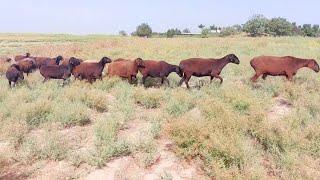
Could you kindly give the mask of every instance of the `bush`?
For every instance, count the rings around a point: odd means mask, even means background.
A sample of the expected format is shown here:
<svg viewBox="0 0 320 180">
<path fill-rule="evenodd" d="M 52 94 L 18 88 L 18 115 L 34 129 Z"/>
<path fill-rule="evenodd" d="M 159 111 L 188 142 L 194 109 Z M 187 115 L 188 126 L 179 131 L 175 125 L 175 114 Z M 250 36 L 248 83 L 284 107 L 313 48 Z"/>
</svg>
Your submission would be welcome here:
<svg viewBox="0 0 320 180">
<path fill-rule="evenodd" d="M 280 18 L 281 17 L 277 18 L 273 18 L 269 21 L 268 26 L 269 32 L 271 35 L 278 36 L 288 36 L 293 34 L 293 27 L 292 23 L 291 23 L 284 18 Z"/>
<path fill-rule="evenodd" d="M 23 110 L 21 111 L 22 113 L 21 115 L 26 122 L 29 127 L 34 128 L 39 126 L 40 124 L 45 123 L 49 121 L 48 117 L 50 114 L 52 110 L 51 103 L 48 101 L 47 101 L 40 100 L 33 103 L 26 104 Z"/>
<path fill-rule="evenodd" d="M 136 91 L 134 95 L 135 101 L 138 105 L 139 104 L 148 109 L 155 108 L 156 108 L 160 107 L 162 99 L 162 92 L 157 90 L 153 90 L 143 91 L 141 89 L 137 91 Z"/>
<path fill-rule="evenodd" d="M 208 28 L 203 28 L 201 32 L 201 37 L 204 38 L 208 38 L 210 33 L 210 29 Z"/>
<path fill-rule="evenodd" d="M 220 34 L 221 37 L 229 36 L 238 34 L 240 32 L 234 27 L 227 27 L 223 29 Z"/>
<path fill-rule="evenodd" d="M 178 116 L 192 109 L 195 105 L 195 104 L 189 94 L 185 93 L 175 92 L 171 94 L 171 95 L 167 101 L 166 111 L 171 115 L 176 116 Z"/>
<path fill-rule="evenodd" d="M 147 38 L 151 37 L 152 33 L 152 30 L 150 26 L 146 23 L 143 23 L 136 28 L 136 31 L 137 32 L 133 33 L 140 37 L 149 37 Z"/>
<path fill-rule="evenodd" d="M 99 167 L 103 166 L 105 161 L 109 160 L 112 157 L 118 156 L 130 153 L 129 145 L 125 142 L 117 140 L 117 133 L 120 127 L 119 121 L 118 117 L 113 117 L 110 119 L 101 119 L 97 121 L 94 128 L 95 138 L 95 142 L 96 150 L 94 154 L 92 155 L 91 159 L 91 164 L 95 165 Z"/>
<path fill-rule="evenodd" d="M 180 30 L 176 28 L 177 29 L 169 29 L 166 33 L 167 38 L 173 38 L 175 34 L 176 35 L 180 35 L 181 33 L 181 31 Z"/>
<path fill-rule="evenodd" d="M 48 120 L 49 118 L 51 122 L 61 122 L 64 127 L 72 126 L 77 125 L 84 125 L 89 123 L 90 121 L 90 116 L 89 111 L 88 111 L 86 106 L 78 102 L 71 102 L 67 101 L 65 102 L 60 102 L 54 106 L 51 114 L 49 115 Z"/>
<path fill-rule="evenodd" d="M 255 36 L 260 36 L 265 34 L 268 33 L 268 24 L 269 20 L 262 15 L 255 15 L 248 21 L 244 24 L 244 31 L 250 34 L 250 36 L 257 37 Z"/>
<path fill-rule="evenodd" d="M 126 31 L 122 30 L 120 32 L 119 30 L 119 35 L 122 36 L 127 36 L 128 35 Z"/>
</svg>

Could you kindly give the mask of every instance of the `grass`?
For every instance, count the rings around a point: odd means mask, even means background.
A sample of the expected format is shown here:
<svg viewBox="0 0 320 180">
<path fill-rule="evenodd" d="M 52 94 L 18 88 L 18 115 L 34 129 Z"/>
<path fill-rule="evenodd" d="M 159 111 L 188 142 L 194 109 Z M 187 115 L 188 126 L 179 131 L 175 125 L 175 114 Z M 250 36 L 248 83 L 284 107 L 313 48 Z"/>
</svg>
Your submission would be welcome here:
<svg viewBox="0 0 320 180">
<path fill-rule="evenodd" d="M 221 74 L 225 81 L 221 86 L 216 79 L 209 85 L 209 78 L 192 78 L 190 84 L 194 87 L 189 90 L 176 86 L 180 79 L 175 73 L 169 76 L 171 87 L 145 88 L 140 84 L 131 85 L 121 79 L 105 77 L 103 81 L 98 81 L 93 84 L 72 80 L 62 88 L 61 81 L 52 80 L 43 84 L 42 78 L 38 72 L 31 74 L 17 87 L 10 89 L 3 73 L 9 64 L 0 65 L 0 129 L 0 140 L 10 142 L 15 152 L 22 162 L 34 162 L 39 160 L 70 161 L 76 166 L 85 163 L 100 167 L 113 158 L 124 155 L 131 154 L 137 157 L 145 167 L 153 163 L 157 153 L 157 146 L 155 139 L 165 136 L 175 142 L 174 152 L 180 157 L 192 161 L 197 161 L 208 176 L 220 179 L 256 179 L 267 178 L 290 179 L 294 178 L 311 179 L 318 177 L 320 150 L 319 145 L 320 111 L 320 80 L 317 74 L 307 69 L 299 71 L 293 83 L 286 82 L 285 78 L 269 77 L 264 81 L 260 79 L 255 85 L 248 80 L 254 74 L 248 62 L 252 57 L 260 55 L 289 55 L 308 58 L 320 59 L 320 40 L 315 38 L 293 37 L 266 37 L 256 38 L 240 37 L 184 38 L 162 39 L 158 38 L 144 39 L 127 37 L 103 36 L 41 35 L 33 34 L 1 34 L 0 56 L 11 56 L 27 52 L 39 56 L 76 56 L 85 59 L 100 59 L 103 55 L 113 59 L 122 57 L 165 60 L 176 65 L 180 60 L 192 57 L 221 57 L 229 53 L 235 53 L 240 59 L 241 65 L 228 64 Z M 94 142 L 90 150 L 83 153 L 74 151 L 75 147 L 69 147 L 70 142 L 64 141 L 60 131 L 74 126 L 92 126 Z M 139 118 L 151 124 L 147 140 L 134 145 L 124 141 L 117 136 L 124 124 Z M 280 97 L 292 104 L 289 114 L 283 116 L 279 115 L 275 122 L 269 120 L 270 109 L 275 106 L 276 97 Z M 41 137 L 33 136 L 34 131 L 46 131 Z M 163 179 L 171 178 L 169 174 L 164 173 Z M 48 139 L 44 144 L 41 139 Z M 48 131 L 56 126 L 56 130 Z"/>
</svg>

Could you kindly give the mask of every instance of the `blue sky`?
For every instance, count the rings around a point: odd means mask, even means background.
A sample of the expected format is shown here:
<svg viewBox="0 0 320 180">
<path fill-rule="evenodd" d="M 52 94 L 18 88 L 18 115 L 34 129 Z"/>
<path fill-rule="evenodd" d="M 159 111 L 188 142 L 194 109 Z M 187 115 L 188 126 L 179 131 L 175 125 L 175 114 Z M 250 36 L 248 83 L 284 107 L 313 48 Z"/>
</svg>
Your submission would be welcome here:
<svg viewBox="0 0 320 180">
<path fill-rule="evenodd" d="M 21 32 L 44 33 L 57 33 L 90 34 L 96 33 L 103 34 L 117 34 L 119 30 L 124 30 L 131 33 L 139 23 L 146 22 L 151 25 L 154 31 L 164 31 L 171 27 L 184 28 L 188 28 L 195 32 L 198 31 L 197 25 L 202 24 L 208 25 L 215 24 L 221 26 L 237 24 L 242 24 L 254 14 L 263 14 L 267 17 L 284 17 L 291 21 L 295 21 L 299 24 L 305 23 L 320 24 L 320 0 L 306 0 L 302 1 L 294 0 L 210 0 L 139 0 L 132 1 L 128 0 L 41 0 L 0 0 L 0 32 Z"/>
</svg>

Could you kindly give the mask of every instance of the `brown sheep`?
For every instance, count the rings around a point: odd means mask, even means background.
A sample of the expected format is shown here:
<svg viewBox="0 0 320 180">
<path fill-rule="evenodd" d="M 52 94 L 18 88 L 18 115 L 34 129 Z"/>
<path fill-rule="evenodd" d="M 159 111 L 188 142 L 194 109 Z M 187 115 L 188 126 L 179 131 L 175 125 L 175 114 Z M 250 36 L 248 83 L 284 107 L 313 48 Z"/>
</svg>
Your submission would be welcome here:
<svg viewBox="0 0 320 180">
<path fill-rule="evenodd" d="M 292 81 L 293 77 L 297 72 L 300 68 L 307 67 L 315 71 L 315 72 L 319 72 L 319 66 L 317 62 L 313 59 L 303 59 L 290 56 L 279 57 L 271 56 L 259 56 L 261 57 L 256 57 L 251 60 L 250 64 L 255 71 L 255 74 L 251 79 L 252 82 L 256 82 L 256 81 L 262 74 L 262 78 L 265 79 L 268 75 L 271 76 L 286 76 L 286 78 L 290 81 Z"/>
<path fill-rule="evenodd" d="M 13 60 L 11 58 L 7 57 L 0 57 L 0 63 L 9 63 Z"/>
<path fill-rule="evenodd" d="M 105 64 L 110 63 L 112 62 L 110 58 L 106 57 L 104 57 L 98 62 L 83 62 L 79 65 L 73 69 L 72 73 L 76 79 L 85 79 L 89 81 L 91 83 L 97 79 L 103 80 L 102 79 L 102 73 L 104 69 L 105 65 Z"/>
<path fill-rule="evenodd" d="M 144 61 L 140 58 L 138 58 L 132 61 L 130 60 L 120 59 L 114 60 L 108 67 L 108 76 L 117 76 L 123 78 L 127 78 L 131 84 L 133 82 L 133 78 L 136 79 L 136 75 L 138 74 L 138 70 L 142 68 L 144 68 Z"/>
<path fill-rule="evenodd" d="M 44 57 L 32 57 L 34 58 L 38 68 L 39 68 L 44 65 L 59 65 L 60 61 L 64 60 L 63 59 L 63 57 L 61 56 L 57 56 L 56 58 Z"/>
<path fill-rule="evenodd" d="M 166 80 L 169 86 L 169 80 L 166 78 L 168 77 L 170 73 L 175 72 L 181 77 L 183 76 L 182 71 L 181 71 L 179 66 L 170 64 L 164 61 L 146 60 L 144 60 L 144 68 L 140 68 L 139 70 L 142 75 L 143 75 L 142 80 L 142 82 L 145 86 L 145 81 L 147 78 L 148 77 L 157 78 L 161 78 L 161 84 L 165 83 L 164 82 Z"/>
<path fill-rule="evenodd" d="M 179 65 L 179 66 L 183 73 L 183 77 L 178 85 L 182 85 L 183 82 L 187 83 L 186 84 L 187 88 L 190 88 L 188 83 L 191 77 L 192 76 L 201 77 L 206 76 L 210 76 L 210 81 L 211 83 L 214 77 L 220 79 L 220 83 L 224 82 L 221 76 L 220 78 L 220 74 L 223 68 L 229 63 L 240 64 L 240 62 L 237 56 L 233 54 L 230 54 L 220 59 L 216 59 L 210 58 L 211 59 L 193 58 L 181 61 Z"/>
<path fill-rule="evenodd" d="M 32 57 L 30 55 L 30 53 L 26 53 L 26 55 L 18 55 L 14 57 L 14 60 L 17 62 L 26 58 Z"/>
<path fill-rule="evenodd" d="M 19 66 L 15 64 L 13 64 L 7 69 L 6 76 L 7 77 L 9 84 L 9 86 L 12 87 L 12 82 L 15 84 L 13 84 L 15 87 L 18 80 L 23 80 L 24 78 L 22 70 L 21 72 Z"/>
<path fill-rule="evenodd" d="M 43 82 L 44 82 L 50 79 L 63 79 L 64 81 L 68 79 L 71 75 L 72 69 L 76 66 L 80 64 L 79 60 L 76 60 L 78 59 L 72 57 L 71 59 L 70 57 L 69 63 L 66 67 L 66 65 L 46 65 L 46 64 L 40 67 L 40 73 L 44 78 Z"/>
<path fill-rule="evenodd" d="M 17 64 L 22 72 L 26 73 L 27 75 L 37 69 L 36 63 L 34 59 L 30 58 L 26 58 L 24 59 L 19 61 Z"/>
</svg>

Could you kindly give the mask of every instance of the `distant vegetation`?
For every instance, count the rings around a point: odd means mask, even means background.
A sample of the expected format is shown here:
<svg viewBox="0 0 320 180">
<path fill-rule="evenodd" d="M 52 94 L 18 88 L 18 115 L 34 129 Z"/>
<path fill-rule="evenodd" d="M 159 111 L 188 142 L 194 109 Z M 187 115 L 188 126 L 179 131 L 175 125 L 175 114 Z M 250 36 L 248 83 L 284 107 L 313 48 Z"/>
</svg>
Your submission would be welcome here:
<svg viewBox="0 0 320 180">
<path fill-rule="evenodd" d="M 310 24 L 297 25 L 297 23 L 288 21 L 287 19 L 281 17 L 277 17 L 269 19 L 262 15 L 255 15 L 243 24 L 239 25 L 240 24 L 225 27 L 221 27 L 214 25 L 207 26 L 203 24 L 199 24 L 198 27 L 201 33 L 193 33 L 187 28 L 182 31 L 176 28 L 171 28 L 167 30 L 167 32 L 162 33 L 152 32 L 151 28 L 148 24 L 144 23 L 138 26 L 136 31 L 131 34 L 134 36 L 147 37 L 151 37 L 152 34 L 156 37 L 164 37 L 171 38 L 175 36 L 184 35 L 195 35 L 199 37 L 206 38 L 212 36 L 220 36 L 222 37 L 236 35 L 241 33 L 245 33 L 249 36 L 253 37 L 264 36 L 295 36 L 320 37 L 320 30 L 319 25 L 315 24 L 314 25 Z"/>
</svg>

